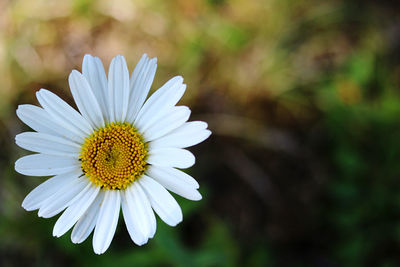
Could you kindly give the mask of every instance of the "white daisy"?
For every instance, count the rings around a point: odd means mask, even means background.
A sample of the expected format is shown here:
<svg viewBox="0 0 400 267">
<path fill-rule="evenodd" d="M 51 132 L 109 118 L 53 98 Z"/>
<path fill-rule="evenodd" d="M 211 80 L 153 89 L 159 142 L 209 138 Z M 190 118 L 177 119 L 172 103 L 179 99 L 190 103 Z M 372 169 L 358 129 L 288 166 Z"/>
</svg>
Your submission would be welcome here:
<svg viewBox="0 0 400 267">
<path fill-rule="evenodd" d="M 82 243 L 94 229 L 93 242 L 94 253 L 103 254 L 109 247 L 115 232 L 121 207 L 126 226 L 133 242 L 141 246 L 154 236 L 156 229 L 156 220 L 153 209 L 167 225 L 174 226 L 183 220 L 180 206 L 166 189 L 190 200 L 200 200 L 199 186 L 196 180 L 176 168 L 190 168 L 195 162 L 195 156 L 185 148 L 200 143 L 211 135 L 205 122 L 197 121 L 187 122 L 191 112 L 187 106 L 175 106 L 186 90 L 183 78 L 178 76 L 171 79 L 146 100 L 156 71 L 156 58 L 150 59 L 144 54 L 130 77 L 124 57 L 119 55 L 111 61 L 107 80 L 103 65 L 99 58 L 86 55 L 83 60 L 82 74 L 74 69 L 71 73 L 69 79 L 70 88 L 79 112 L 74 109 L 53 93 L 44 89 L 39 90 L 36 95 L 41 107 L 30 105 L 20 105 L 17 110 L 18 117 L 36 132 L 24 132 L 16 136 L 16 144 L 23 148 L 38 153 L 19 158 L 15 164 L 15 170 L 24 175 L 37 176 L 53 176 L 33 190 L 23 201 L 22 207 L 29 211 L 39 209 L 38 216 L 48 218 L 64 211 L 54 226 L 53 235 L 59 237 L 73 227 L 71 238 L 73 243 Z"/>
</svg>

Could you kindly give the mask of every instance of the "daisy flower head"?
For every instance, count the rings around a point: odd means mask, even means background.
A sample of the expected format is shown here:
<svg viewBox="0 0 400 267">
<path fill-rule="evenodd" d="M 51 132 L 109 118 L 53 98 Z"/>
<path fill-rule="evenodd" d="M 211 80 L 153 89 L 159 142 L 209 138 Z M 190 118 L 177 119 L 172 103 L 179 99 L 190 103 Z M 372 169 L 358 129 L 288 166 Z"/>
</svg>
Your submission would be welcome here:
<svg viewBox="0 0 400 267">
<path fill-rule="evenodd" d="M 20 105 L 17 110 L 18 117 L 34 131 L 21 133 L 16 136 L 16 144 L 20 147 L 36 153 L 18 159 L 15 164 L 15 170 L 23 175 L 36 176 L 52 176 L 27 195 L 22 204 L 27 211 L 38 210 L 38 217 L 50 218 L 62 212 L 53 229 L 53 235 L 60 237 L 72 228 L 71 239 L 73 243 L 81 243 L 94 231 L 92 240 L 94 252 L 98 254 L 104 253 L 110 245 L 116 229 L 121 207 L 124 220 L 131 239 L 138 245 L 142 245 L 155 235 L 156 227 L 156 218 L 154 212 L 168 225 L 174 226 L 182 221 L 182 210 L 168 190 L 190 200 L 200 200 L 199 185 L 195 179 L 179 169 L 191 167 L 195 162 L 195 157 L 186 148 L 204 141 L 211 135 L 205 122 L 197 121 L 188 122 L 190 111 L 189 107 L 176 105 L 185 92 L 186 87 L 180 75 L 171 79 L 147 98 L 157 67 L 156 58 L 151 59 L 144 54 L 130 77 L 124 57 L 119 55 L 112 59 L 107 77 L 102 63 L 99 58 L 86 54 L 83 60 L 82 73 L 73 70 L 69 77 L 70 90 L 79 112 L 53 93 L 44 89 L 39 90 L 36 95 L 41 107 L 30 105 Z"/>
</svg>

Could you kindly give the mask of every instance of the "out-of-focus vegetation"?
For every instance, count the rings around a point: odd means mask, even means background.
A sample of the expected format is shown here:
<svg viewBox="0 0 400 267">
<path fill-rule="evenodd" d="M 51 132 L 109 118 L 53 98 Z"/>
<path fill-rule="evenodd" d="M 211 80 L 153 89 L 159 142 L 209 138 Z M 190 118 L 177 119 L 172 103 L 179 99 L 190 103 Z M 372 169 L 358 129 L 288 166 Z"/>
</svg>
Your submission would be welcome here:
<svg viewBox="0 0 400 267">
<path fill-rule="evenodd" d="M 400 11 L 397 1 L 328 0 L 324 1 L 267 0 L 149 1 L 112 0 L 37 1 L 5 0 L 0 2 L 0 120 L 1 124 L 0 181 L 0 266 L 156 266 L 400 266 Z M 102 256 L 93 255 L 90 238 L 81 245 L 72 245 L 69 233 L 58 239 L 50 236 L 56 219 L 39 219 L 35 212 L 26 212 L 20 206 L 24 196 L 44 179 L 18 175 L 13 168 L 15 159 L 26 153 L 14 145 L 14 135 L 28 129 L 15 116 L 17 104 L 36 103 L 34 92 L 43 87 L 52 90 L 72 104 L 67 81 L 68 74 L 74 68 L 80 70 L 83 54 L 88 53 L 101 57 L 106 66 L 114 55 L 123 54 L 127 60 L 131 71 L 143 52 L 158 57 L 158 69 L 153 89 L 158 87 L 174 75 L 182 75 L 189 87 L 181 103 L 189 105 L 193 111 L 192 119 L 206 120 L 214 134 L 209 140 L 191 149 L 197 156 L 197 164 L 189 172 L 200 181 L 203 201 L 193 202 L 177 197 L 184 210 L 184 221 L 174 229 L 159 221 L 156 236 L 144 247 L 137 247 L 131 241 L 123 223 L 119 227 L 110 249 Z"/>
</svg>

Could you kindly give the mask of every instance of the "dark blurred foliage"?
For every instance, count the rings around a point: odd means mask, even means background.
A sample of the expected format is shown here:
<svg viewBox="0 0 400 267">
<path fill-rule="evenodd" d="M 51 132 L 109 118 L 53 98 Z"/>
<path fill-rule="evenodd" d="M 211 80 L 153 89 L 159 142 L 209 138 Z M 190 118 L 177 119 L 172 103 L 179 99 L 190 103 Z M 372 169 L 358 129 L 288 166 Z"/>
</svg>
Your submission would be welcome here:
<svg viewBox="0 0 400 267">
<path fill-rule="evenodd" d="M 0 100 L 1 146 L 0 161 L 2 174 L 0 182 L 0 266 L 159 266 L 400 266 L 400 10 L 398 1 L 357 0 L 298 1 L 292 0 L 238 1 L 217 0 L 197 1 L 132 1 L 128 0 L 108 1 L 41 1 L 0 1 Z M 159 221 L 155 238 L 142 247 L 135 246 L 130 240 L 122 220 L 110 249 L 102 256 L 93 255 L 90 238 L 82 245 L 73 245 L 68 234 L 58 239 L 50 236 L 56 219 L 39 219 L 35 212 L 26 212 L 19 206 L 25 195 L 44 179 L 19 176 L 13 169 L 14 160 L 26 153 L 14 145 L 14 135 L 28 129 L 14 116 L 17 104 L 36 103 L 34 92 L 42 87 L 52 90 L 72 104 L 66 77 L 73 68 L 79 69 L 84 53 L 100 56 L 107 65 L 111 58 L 119 53 L 125 55 L 131 70 L 143 52 L 158 57 L 159 66 L 153 90 L 174 75 L 182 75 L 189 87 L 182 103 L 192 107 L 192 120 L 206 120 L 214 134 L 209 140 L 191 149 L 197 157 L 197 164 L 188 171 L 201 183 L 202 201 L 193 202 L 177 197 L 184 211 L 184 221 L 174 229 Z"/>
</svg>

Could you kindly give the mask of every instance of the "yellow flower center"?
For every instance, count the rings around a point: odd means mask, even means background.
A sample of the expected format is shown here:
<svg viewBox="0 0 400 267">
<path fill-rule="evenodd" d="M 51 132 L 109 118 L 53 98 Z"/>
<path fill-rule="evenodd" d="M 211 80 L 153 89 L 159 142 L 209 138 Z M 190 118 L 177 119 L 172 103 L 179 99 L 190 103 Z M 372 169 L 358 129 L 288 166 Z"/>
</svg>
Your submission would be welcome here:
<svg viewBox="0 0 400 267">
<path fill-rule="evenodd" d="M 133 126 L 127 123 L 111 123 L 100 129 L 95 131 L 92 135 L 85 139 L 80 156 L 81 166 L 82 171 L 89 179 L 92 182 L 104 189 L 111 189 L 115 190 L 124 189 L 143 174 L 146 168 L 147 146 L 142 137 Z"/>
</svg>

